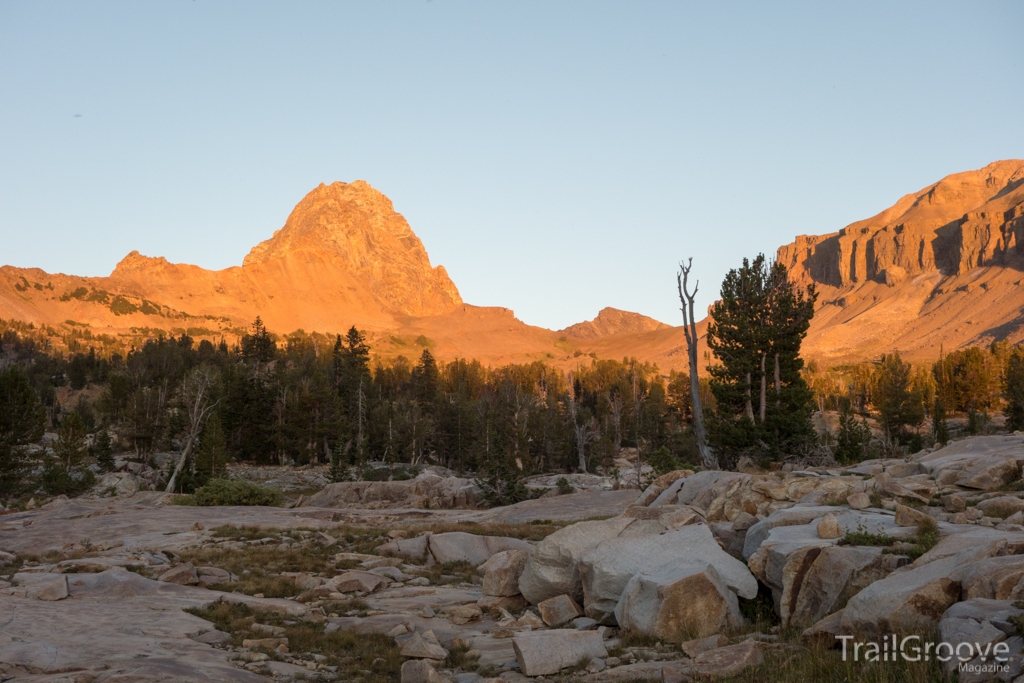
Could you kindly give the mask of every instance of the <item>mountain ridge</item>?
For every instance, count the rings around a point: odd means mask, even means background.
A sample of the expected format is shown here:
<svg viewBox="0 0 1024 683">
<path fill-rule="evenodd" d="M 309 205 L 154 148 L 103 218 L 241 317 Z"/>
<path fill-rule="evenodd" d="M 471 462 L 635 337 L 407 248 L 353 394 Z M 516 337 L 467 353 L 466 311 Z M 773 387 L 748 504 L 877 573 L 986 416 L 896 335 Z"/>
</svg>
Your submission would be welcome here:
<svg viewBox="0 0 1024 683">
<path fill-rule="evenodd" d="M 605 307 L 592 319 L 555 331 L 525 324 L 508 308 L 467 305 L 442 265 L 432 265 L 421 241 L 387 197 L 364 181 L 320 184 L 299 201 L 281 228 L 251 249 L 241 264 L 216 271 L 130 251 L 105 278 L 51 274 L 36 268 L 0 267 L 0 318 L 43 324 L 65 332 L 87 328 L 98 334 L 135 336 L 160 332 L 231 338 L 239 336 L 257 315 L 277 334 L 301 330 L 338 334 L 355 325 L 368 333 L 378 356 L 417 355 L 428 347 L 441 359 L 474 358 L 493 364 L 539 360 L 571 368 L 590 356 L 616 359 L 630 356 L 657 363 L 663 371 L 686 368 L 684 331 L 640 314 Z M 802 235 L 779 247 L 776 256 L 799 286 L 815 285 L 820 294 L 804 347 L 804 356 L 832 363 L 861 362 L 896 349 L 912 360 L 931 360 L 945 350 L 1000 340 L 1024 341 L 1024 161 L 1011 159 L 952 175 L 904 197 L 875 215 L 819 236 Z M 702 341 L 707 320 L 698 324 Z"/>
</svg>

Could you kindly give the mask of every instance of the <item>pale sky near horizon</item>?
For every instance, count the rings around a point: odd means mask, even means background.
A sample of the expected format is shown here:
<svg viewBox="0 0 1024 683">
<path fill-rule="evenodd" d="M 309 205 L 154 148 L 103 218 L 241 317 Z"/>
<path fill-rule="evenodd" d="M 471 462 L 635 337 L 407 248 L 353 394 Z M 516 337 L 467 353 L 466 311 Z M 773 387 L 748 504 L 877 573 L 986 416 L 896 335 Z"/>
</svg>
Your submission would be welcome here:
<svg viewBox="0 0 1024 683">
<path fill-rule="evenodd" d="M 443 264 L 469 304 L 507 306 L 528 323 L 557 329 L 594 316 L 604 305 L 640 312 L 674 325 L 680 323 L 674 281 L 678 260 L 692 255 L 701 284 L 700 309 L 710 303 L 725 272 L 746 256 L 769 253 L 799 234 L 824 234 L 876 213 L 945 175 L 1024 155 L 1024 2 L 712 3 L 650 2 L 209 2 L 5 2 L 0 3 L 0 263 L 82 275 L 106 275 L 129 250 L 217 269 L 239 264 L 250 248 L 282 226 L 293 206 L 319 182 L 366 180 L 389 197 L 422 240 L 434 264 Z"/>
</svg>

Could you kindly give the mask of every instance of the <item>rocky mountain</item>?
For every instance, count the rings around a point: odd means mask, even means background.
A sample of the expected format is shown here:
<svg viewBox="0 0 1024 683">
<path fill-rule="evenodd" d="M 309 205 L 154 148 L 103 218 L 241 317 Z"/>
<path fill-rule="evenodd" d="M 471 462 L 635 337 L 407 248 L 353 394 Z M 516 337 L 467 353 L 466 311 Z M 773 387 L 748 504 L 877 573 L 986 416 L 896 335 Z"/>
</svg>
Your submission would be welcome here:
<svg viewBox="0 0 1024 683">
<path fill-rule="evenodd" d="M 55 325 L 68 324 L 118 330 L 132 327 L 225 329 L 243 327 L 258 314 L 276 332 L 299 330 L 339 331 L 353 324 L 370 329 L 398 328 L 398 317 L 438 315 L 453 311 L 463 304 L 458 291 L 442 266 L 432 267 L 423 245 L 387 197 L 363 181 L 318 186 L 298 203 L 283 227 L 268 240 L 253 248 L 240 266 L 214 271 L 130 252 L 107 278 L 82 278 L 48 274 L 36 269 L 0 268 L 0 317 Z"/>
<path fill-rule="evenodd" d="M 595 339 L 600 337 L 641 332 L 646 332 L 669 328 L 669 326 L 643 315 L 613 308 L 607 307 L 600 311 L 595 319 L 575 324 L 560 331 L 569 336 L 581 339 Z"/>
<path fill-rule="evenodd" d="M 807 355 L 827 360 L 859 360 L 896 349 L 910 358 L 924 359 L 937 357 L 941 348 L 949 349 L 1007 339 L 1014 342 L 1024 339 L 1024 190 L 1024 160 L 1009 160 L 992 163 L 982 169 L 954 174 L 905 197 L 875 216 L 851 224 L 838 232 L 817 236 L 801 236 L 778 250 L 777 258 L 787 266 L 795 280 L 804 285 L 814 284 L 820 293 L 819 305 L 804 347 Z"/>
<path fill-rule="evenodd" d="M 251 250 L 240 266 L 214 271 L 131 252 L 107 278 L 89 278 L 0 266 L 0 317 L 46 325 L 63 334 L 73 331 L 141 338 L 159 332 L 234 340 L 258 314 L 273 332 L 285 334 L 299 329 L 336 334 L 354 324 L 368 332 L 374 351 L 382 356 L 416 357 L 426 347 L 441 359 L 474 358 L 493 364 L 538 360 L 573 368 L 584 354 L 617 359 L 630 356 L 657 363 L 663 371 L 686 368 L 684 331 L 637 314 L 606 307 L 595 318 L 556 332 L 522 323 L 510 309 L 467 305 L 442 266 L 432 266 L 423 245 L 387 197 L 363 181 L 318 186 L 298 203 L 280 231 Z M 797 283 L 819 289 L 818 308 L 804 347 L 806 356 L 830 363 L 862 361 L 895 349 L 914 360 L 929 360 L 946 350 L 1003 339 L 1024 341 L 1024 161 L 1007 159 L 974 171 L 955 174 L 905 197 L 885 211 L 830 234 L 800 237 L 778 250 L 777 258 L 788 266 Z"/>
</svg>

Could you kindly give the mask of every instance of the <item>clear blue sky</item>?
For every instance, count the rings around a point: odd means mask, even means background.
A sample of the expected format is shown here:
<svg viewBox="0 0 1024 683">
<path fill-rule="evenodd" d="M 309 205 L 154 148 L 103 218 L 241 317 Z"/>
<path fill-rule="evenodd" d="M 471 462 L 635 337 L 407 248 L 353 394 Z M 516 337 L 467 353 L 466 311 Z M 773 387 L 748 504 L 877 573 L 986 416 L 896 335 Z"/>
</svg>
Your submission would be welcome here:
<svg viewBox="0 0 1024 683">
<path fill-rule="evenodd" d="M 322 181 L 365 179 L 389 196 L 471 304 L 508 306 L 527 323 L 556 328 L 593 316 L 604 305 L 638 311 L 678 325 L 674 275 L 679 258 L 694 255 L 706 307 L 728 267 L 801 234 L 832 232 L 947 174 L 1024 154 L 1024 2 L 735 3 L 627 2 L 218 2 L 182 0 L 161 2 L 0 2 L 0 263 L 85 275 L 105 275 L 131 249 L 213 269 L 239 264 L 251 246 L 273 234 L 304 194 Z"/>
</svg>

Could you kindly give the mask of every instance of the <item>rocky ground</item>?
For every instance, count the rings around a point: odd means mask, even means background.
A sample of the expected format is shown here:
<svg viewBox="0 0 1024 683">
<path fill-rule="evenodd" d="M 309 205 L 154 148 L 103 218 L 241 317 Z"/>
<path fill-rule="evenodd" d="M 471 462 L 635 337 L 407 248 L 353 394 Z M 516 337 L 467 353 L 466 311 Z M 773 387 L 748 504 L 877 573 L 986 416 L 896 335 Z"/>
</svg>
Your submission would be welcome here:
<svg viewBox="0 0 1024 683">
<path fill-rule="evenodd" d="M 825 680 L 824 671 L 838 671 L 837 636 L 877 642 L 895 632 L 1005 649 L 1007 661 L 999 672 L 959 672 L 959 682 L 989 680 L 1023 681 L 1024 571 L 1024 436 L 979 436 L 903 459 L 800 471 L 672 472 L 642 491 L 580 478 L 575 493 L 542 497 L 504 508 L 476 509 L 470 481 L 426 471 L 411 481 L 334 483 L 285 507 L 181 507 L 165 494 L 124 489 L 0 515 L 0 681 L 251 681 L 284 680 L 441 682 L 571 680 L 592 683 L 645 680 Z M 957 661 L 901 664 L 894 679 L 927 681 L 956 675 Z M 317 487 L 312 475 L 263 468 L 248 477 L 300 491 Z M 855 668 L 836 680 L 863 680 Z"/>
</svg>

